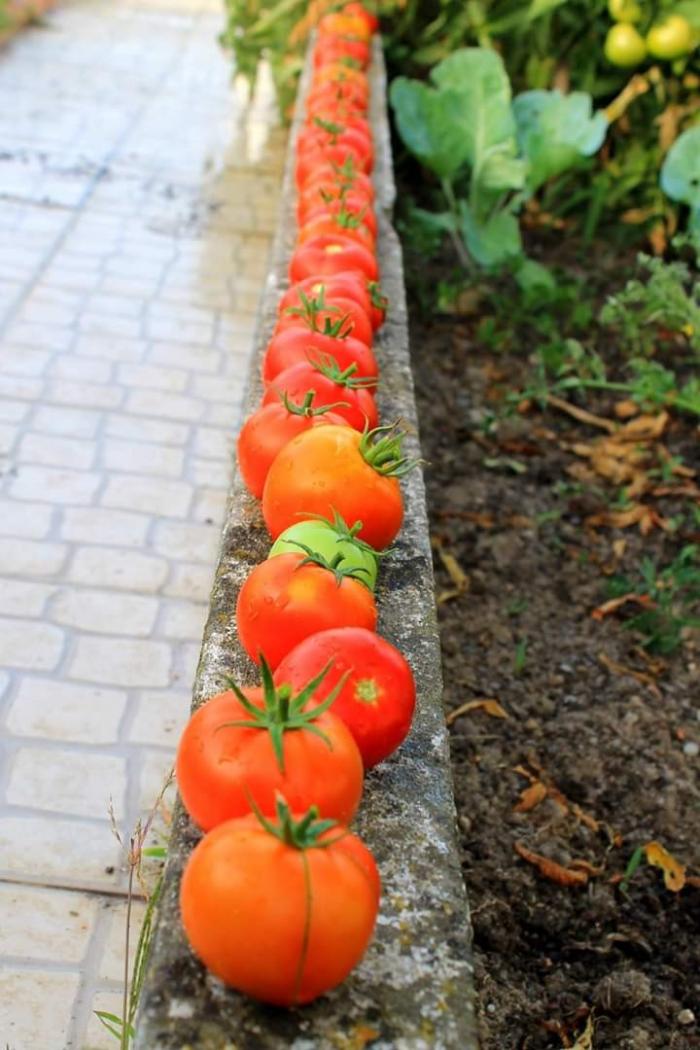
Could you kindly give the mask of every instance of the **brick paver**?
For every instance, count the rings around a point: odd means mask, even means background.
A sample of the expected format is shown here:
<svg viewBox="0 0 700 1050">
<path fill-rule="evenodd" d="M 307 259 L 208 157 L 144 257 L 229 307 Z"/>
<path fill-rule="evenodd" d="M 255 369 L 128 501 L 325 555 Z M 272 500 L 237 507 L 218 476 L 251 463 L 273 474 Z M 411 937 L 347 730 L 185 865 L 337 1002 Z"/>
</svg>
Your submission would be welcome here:
<svg viewBox="0 0 700 1050">
<path fill-rule="evenodd" d="M 43 27 L 28 29 L 0 53 L 0 596 L 0 1043 L 14 1050 L 98 1050 L 116 1045 L 91 1014 L 95 1007 L 119 1013 L 125 918 L 125 866 L 108 821 L 110 802 L 124 836 L 157 795 L 186 715 L 221 526 L 243 378 L 276 210 L 283 146 L 269 95 L 262 89 L 250 104 L 215 42 L 223 17 L 215 0 L 62 0 Z M 135 902 L 134 931 L 144 910 Z"/>
</svg>

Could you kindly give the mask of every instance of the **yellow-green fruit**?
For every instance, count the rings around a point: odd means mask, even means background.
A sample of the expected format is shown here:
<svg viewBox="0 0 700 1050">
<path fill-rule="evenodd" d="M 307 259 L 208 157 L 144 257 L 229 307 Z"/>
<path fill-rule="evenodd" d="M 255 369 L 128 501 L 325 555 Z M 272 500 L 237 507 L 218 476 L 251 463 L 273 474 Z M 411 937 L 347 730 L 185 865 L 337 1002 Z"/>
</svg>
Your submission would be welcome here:
<svg viewBox="0 0 700 1050">
<path fill-rule="evenodd" d="M 642 10 L 636 0 L 608 0 L 608 9 L 611 16 L 616 22 L 631 23 L 639 22 L 642 17 Z"/>
<path fill-rule="evenodd" d="M 694 38 L 693 30 L 687 19 L 680 15 L 672 14 L 662 21 L 652 26 L 646 35 L 646 43 L 649 53 L 655 57 L 661 59 L 672 60 L 688 53 L 693 48 Z"/>
<path fill-rule="evenodd" d="M 636 66 L 642 62 L 646 56 L 646 46 L 644 40 L 637 30 L 631 24 L 622 22 L 612 26 L 606 37 L 604 48 L 605 57 L 614 65 L 625 68 Z"/>
</svg>

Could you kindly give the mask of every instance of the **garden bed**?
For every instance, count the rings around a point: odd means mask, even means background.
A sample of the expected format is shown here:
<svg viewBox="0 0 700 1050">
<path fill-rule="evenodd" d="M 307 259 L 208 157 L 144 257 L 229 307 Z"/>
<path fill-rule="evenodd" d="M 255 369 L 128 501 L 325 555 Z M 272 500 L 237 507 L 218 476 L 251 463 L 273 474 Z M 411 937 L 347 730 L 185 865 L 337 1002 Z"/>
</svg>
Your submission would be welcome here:
<svg viewBox="0 0 700 1050">
<path fill-rule="evenodd" d="M 493 425 L 509 392 L 527 384 L 533 337 L 531 318 L 518 321 L 517 292 L 507 285 L 494 301 L 468 293 L 463 314 L 425 316 L 415 305 L 448 271 L 437 263 L 431 269 L 404 246 L 413 268 L 411 343 L 426 473 L 437 588 L 447 712 L 464 711 L 451 722 L 453 764 L 461 835 L 461 859 L 472 910 L 481 1050 L 541 1050 L 564 1047 L 603 1050 L 696 1050 L 699 1046 L 700 902 L 697 821 L 700 806 L 697 691 L 698 639 L 687 627 L 680 646 L 662 658 L 640 647 L 641 635 L 624 627 L 628 609 L 594 618 L 612 579 L 636 578 L 643 557 L 665 566 L 699 538 L 692 471 L 699 468 L 696 423 L 672 413 L 651 455 L 661 457 L 660 444 L 684 467 L 667 480 L 679 493 L 649 501 L 666 526 L 613 528 L 597 525 L 595 516 L 608 513 L 617 489 L 583 471 L 588 462 L 572 448 L 592 444 L 608 432 L 559 408 L 524 404 Z M 582 252 L 569 249 L 596 310 L 609 290 L 620 287 L 623 261 L 602 244 Z M 662 871 L 643 863 L 624 886 L 619 885 L 635 849 L 656 839 L 687 868 L 688 882 L 680 893 L 666 889 Z M 621 397 L 607 394 L 570 403 L 622 427 L 614 408 Z M 543 875 L 531 854 L 543 856 L 560 864 Z M 551 264 L 554 241 L 539 256 Z"/>
</svg>

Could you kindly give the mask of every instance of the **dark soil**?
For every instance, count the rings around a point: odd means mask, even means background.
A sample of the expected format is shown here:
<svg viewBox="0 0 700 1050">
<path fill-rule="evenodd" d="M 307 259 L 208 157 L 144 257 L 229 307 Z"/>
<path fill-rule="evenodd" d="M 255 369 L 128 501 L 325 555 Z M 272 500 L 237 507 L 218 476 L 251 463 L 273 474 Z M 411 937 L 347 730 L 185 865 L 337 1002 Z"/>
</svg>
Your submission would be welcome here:
<svg viewBox="0 0 700 1050">
<path fill-rule="evenodd" d="M 490 433 L 482 421 L 499 406 L 505 388 L 517 387 L 528 369 L 528 346 L 509 352 L 480 347 L 477 336 L 480 308 L 467 317 L 412 314 L 412 344 L 435 556 L 447 712 L 480 698 L 497 699 L 509 716 L 504 720 L 475 707 L 451 722 L 451 737 L 463 867 L 472 912 L 481 1050 L 540 1050 L 569 1047 L 615 1050 L 698 1050 L 700 1046 L 700 887 L 690 884 L 677 893 L 665 888 L 663 872 L 643 862 L 625 888 L 618 884 L 635 849 L 656 839 L 696 877 L 700 874 L 699 785 L 698 634 L 686 629 L 683 645 L 661 661 L 648 657 L 624 622 L 625 610 L 595 621 L 590 612 L 606 598 L 610 574 L 632 574 L 645 554 L 666 565 L 686 543 L 699 539 L 687 516 L 673 532 L 587 527 L 585 518 L 606 508 L 617 490 L 576 480 L 569 472 L 578 457 L 566 446 L 599 438 L 601 432 L 554 410 L 514 413 Z M 699 468 L 697 430 L 692 422 L 674 419 L 662 440 L 672 454 L 682 450 L 686 466 Z M 589 876 L 585 885 L 559 885 L 517 854 L 516 844 Z M 549 795 L 528 811 L 515 812 L 521 794 L 535 779 L 550 789 Z M 660 498 L 654 506 L 664 517 L 690 510 L 681 499 Z M 613 400 L 586 401 L 586 408 L 613 419 Z M 468 576 L 468 588 L 455 597 L 454 562 Z M 592 1015 L 594 1041 L 577 1043 Z M 422 264 L 424 288 L 439 279 Z M 610 662 L 641 677 L 609 669 Z M 602 259 L 593 261 L 600 282 Z"/>
</svg>

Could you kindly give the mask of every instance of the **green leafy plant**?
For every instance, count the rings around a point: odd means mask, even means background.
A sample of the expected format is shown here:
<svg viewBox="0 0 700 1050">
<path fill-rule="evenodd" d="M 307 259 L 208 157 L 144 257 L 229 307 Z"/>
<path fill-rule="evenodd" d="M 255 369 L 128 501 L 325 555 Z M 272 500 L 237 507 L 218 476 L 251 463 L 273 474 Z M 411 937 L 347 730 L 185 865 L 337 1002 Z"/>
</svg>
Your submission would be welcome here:
<svg viewBox="0 0 700 1050">
<path fill-rule="evenodd" d="M 694 279 L 688 266 L 682 261 L 667 262 L 641 253 L 638 257 L 638 264 L 646 274 L 646 279 L 631 279 L 621 292 L 610 296 L 600 315 L 601 322 L 618 328 L 625 344 L 638 353 L 647 353 L 652 349 L 662 331 L 683 335 L 693 350 L 700 353 L 700 284 Z M 700 137 L 698 143 L 698 155 L 700 158 Z M 697 201 L 700 207 L 700 193 Z"/>
<path fill-rule="evenodd" d="M 510 83 L 502 60 L 496 52 L 485 48 L 466 48 L 455 51 L 430 71 L 431 85 L 399 76 L 391 85 L 390 96 L 399 133 L 409 150 L 439 178 L 446 208 L 436 214 L 420 213 L 424 221 L 449 234 L 462 264 L 472 271 L 477 265 L 491 271 L 510 265 L 524 286 L 553 283 L 538 264 L 524 258 L 518 215 L 525 201 L 549 180 L 596 152 L 604 140 L 607 122 L 602 113 L 592 115 L 591 97 L 579 92 L 566 97 L 557 91 L 530 91 L 512 101 Z"/>
<path fill-rule="evenodd" d="M 614 598 L 629 594 L 645 596 L 650 600 L 650 605 L 625 621 L 625 627 L 642 635 L 642 645 L 649 651 L 664 654 L 670 654 L 681 644 L 684 627 L 700 627 L 700 618 L 697 614 L 700 609 L 700 566 L 698 546 L 690 544 L 684 547 L 669 565 L 660 568 L 649 558 L 644 558 L 641 563 L 638 576 L 634 578 L 623 576 L 613 577 L 609 582 L 609 596 Z"/>
</svg>

